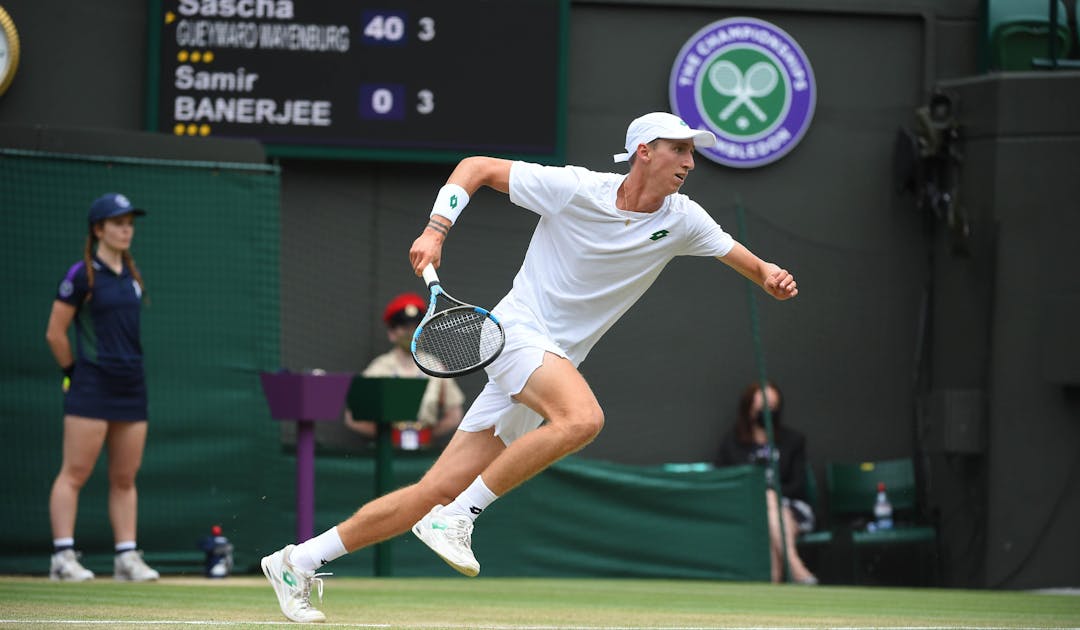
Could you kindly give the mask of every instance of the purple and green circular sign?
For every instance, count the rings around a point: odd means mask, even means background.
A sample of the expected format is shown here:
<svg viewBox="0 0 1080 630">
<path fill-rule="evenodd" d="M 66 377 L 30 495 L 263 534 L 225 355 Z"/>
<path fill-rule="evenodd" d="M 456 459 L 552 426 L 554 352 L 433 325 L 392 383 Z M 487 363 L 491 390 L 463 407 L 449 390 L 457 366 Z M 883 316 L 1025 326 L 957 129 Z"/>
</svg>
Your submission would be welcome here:
<svg viewBox="0 0 1080 630">
<path fill-rule="evenodd" d="M 672 111 L 692 127 L 710 130 L 718 137 L 716 146 L 698 150 L 704 157 L 721 164 L 737 168 L 755 168 L 774 162 L 790 152 L 800 141 L 810 126 L 816 103 L 815 79 L 808 58 L 791 36 L 773 24 L 753 18 L 736 17 L 715 22 L 699 30 L 683 46 L 673 65 L 669 86 Z"/>
</svg>

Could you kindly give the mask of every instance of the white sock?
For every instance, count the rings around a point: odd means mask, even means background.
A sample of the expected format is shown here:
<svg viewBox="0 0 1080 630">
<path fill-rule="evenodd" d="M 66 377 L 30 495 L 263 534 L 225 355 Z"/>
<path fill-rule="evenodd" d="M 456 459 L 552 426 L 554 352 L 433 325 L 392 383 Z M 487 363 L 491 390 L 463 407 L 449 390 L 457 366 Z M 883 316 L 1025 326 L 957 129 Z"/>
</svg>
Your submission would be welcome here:
<svg viewBox="0 0 1080 630">
<path fill-rule="evenodd" d="M 339 535 L 336 526 L 319 535 L 296 546 L 290 555 L 290 562 L 297 568 L 306 572 L 312 572 L 324 565 L 348 553 Z"/>
<path fill-rule="evenodd" d="M 473 521 L 492 503 L 498 498 L 486 485 L 479 475 L 453 502 L 441 510 L 440 514 L 448 516 L 465 516 Z"/>
<path fill-rule="evenodd" d="M 74 539 L 71 537 L 67 537 L 65 538 L 57 538 L 53 540 L 54 552 L 74 548 Z"/>
<path fill-rule="evenodd" d="M 129 551 L 137 549 L 137 545 L 135 541 L 123 541 L 115 544 L 115 552 L 118 554 Z"/>
</svg>

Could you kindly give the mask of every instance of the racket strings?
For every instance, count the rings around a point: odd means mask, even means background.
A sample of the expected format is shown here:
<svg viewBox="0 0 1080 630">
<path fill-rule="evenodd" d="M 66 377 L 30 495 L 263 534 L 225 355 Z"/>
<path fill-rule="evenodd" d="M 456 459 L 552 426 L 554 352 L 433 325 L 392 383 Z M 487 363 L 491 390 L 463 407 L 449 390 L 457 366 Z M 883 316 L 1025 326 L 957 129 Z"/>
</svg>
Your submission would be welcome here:
<svg viewBox="0 0 1080 630">
<path fill-rule="evenodd" d="M 484 313 L 469 308 L 444 313 L 425 324 L 416 340 L 415 359 L 420 366 L 436 372 L 456 372 L 466 370 L 485 363 L 501 350 L 503 342 L 502 328 Z"/>
</svg>

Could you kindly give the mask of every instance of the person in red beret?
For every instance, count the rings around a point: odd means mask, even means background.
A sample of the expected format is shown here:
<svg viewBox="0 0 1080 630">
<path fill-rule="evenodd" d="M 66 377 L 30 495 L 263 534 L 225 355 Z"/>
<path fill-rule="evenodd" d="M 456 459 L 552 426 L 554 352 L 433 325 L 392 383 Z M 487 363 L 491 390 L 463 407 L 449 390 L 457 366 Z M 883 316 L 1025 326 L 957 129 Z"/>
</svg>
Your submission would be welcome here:
<svg viewBox="0 0 1080 630">
<path fill-rule="evenodd" d="M 453 432 L 458 427 L 463 415 L 464 393 L 452 379 L 430 379 L 415 418 L 395 423 L 394 441 L 401 448 L 408 450 L 416 449 Z M 390 350 L 372 360 L 361 374 L 366 377 L 418 377 L 429 378 L 416 365 L 411 355 L 410 346 L 412 336 L 427 308 L 427 302 L 417 293 L 403 293 L 392 299 L 384 309 L 383 320 L 387 328 L 387 336 L 392 346 Z M 376 426 L 374 421 L 354 418 L 346 406 L 344 421 L 347 427 L 369 438 L 375 438 Z"/>
</svg>

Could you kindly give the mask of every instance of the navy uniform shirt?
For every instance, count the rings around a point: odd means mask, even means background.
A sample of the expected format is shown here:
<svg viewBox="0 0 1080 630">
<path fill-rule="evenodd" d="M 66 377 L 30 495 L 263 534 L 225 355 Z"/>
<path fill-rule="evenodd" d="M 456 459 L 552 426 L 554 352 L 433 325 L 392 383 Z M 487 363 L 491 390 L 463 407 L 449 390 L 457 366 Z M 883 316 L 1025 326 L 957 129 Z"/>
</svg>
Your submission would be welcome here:
<svg viewBox="0 0 1080 630">
<path fill-rule="evenodd" d="M 57 299 L 77 308 L 75 320 L 77 363 L 89 363 L 99 368 L 103 374 L 120 377 L 142 376 L 143 358 L 140 340 L 140 314 L 142 291 L 126 265 L 118 275 L 95 256 L 93 261 L 95 282 L 91 292 L 85 264 L 82 260 L 71 267 L 58 287 Z"/>
</svg>

